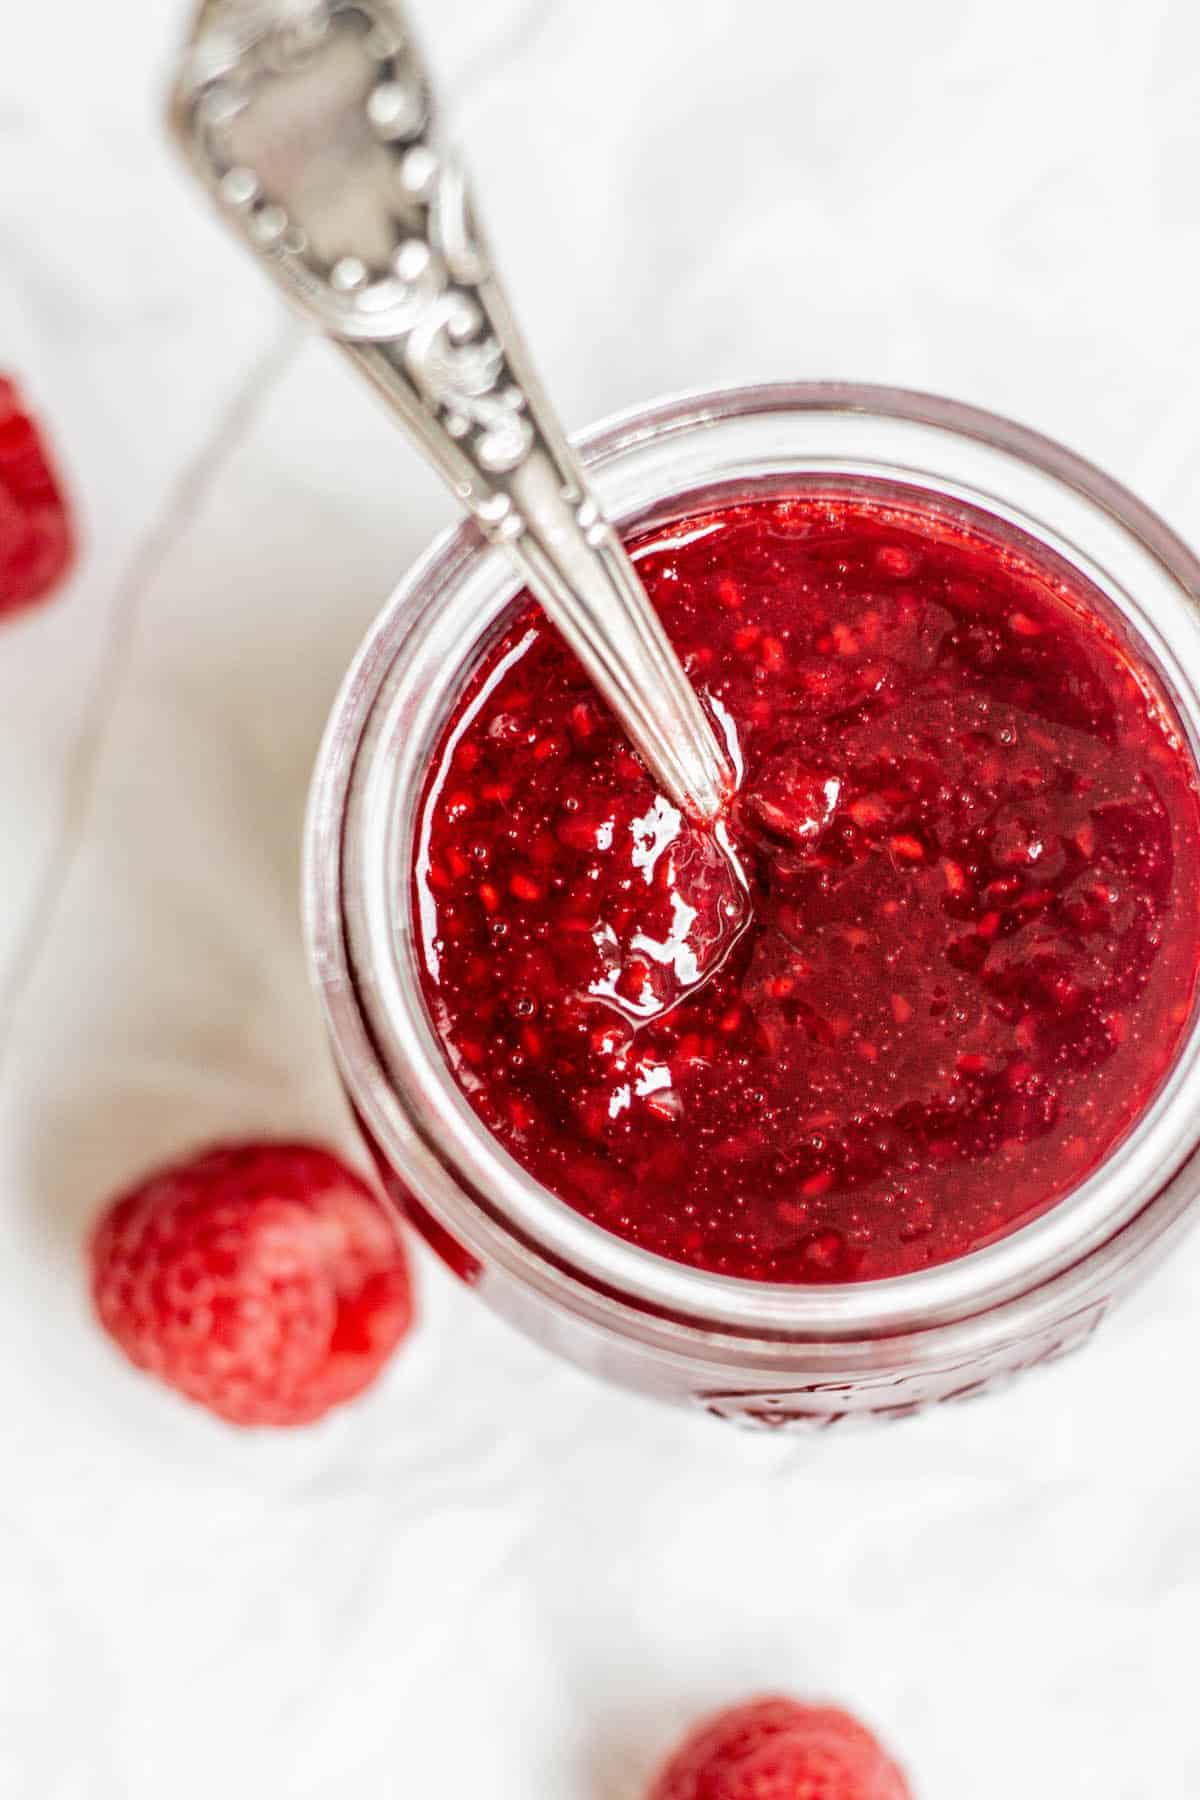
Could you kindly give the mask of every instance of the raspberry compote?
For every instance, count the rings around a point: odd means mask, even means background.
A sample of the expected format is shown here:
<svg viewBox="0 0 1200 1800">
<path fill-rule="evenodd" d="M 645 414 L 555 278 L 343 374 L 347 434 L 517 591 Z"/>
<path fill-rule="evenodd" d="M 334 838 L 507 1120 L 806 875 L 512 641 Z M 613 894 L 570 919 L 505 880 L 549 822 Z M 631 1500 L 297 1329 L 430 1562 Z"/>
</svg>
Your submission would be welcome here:
<svg viewBox="0 0 1200 1800">
<path fill-rule="evenodd" d="M 1170 704 L 1082 577 L 1024 540 L 919 498 L 843 492 L 729 505 L 630 541 L 641 577 L 742 771 L 728 826 L 745 888 L 716 844 L 664 800 L 560 639 L 529 600 L 475 672 L 437 748 L 420 807 L 414 881 L 423 992 L 450 1067 L 475 1111 L 519 1163 L 582 1214 L 650 1251 L 721 1273 L 796 1284 L 890 1277 L 963 1255 L 1044 1211 L 1106 1159 L 1161 1084 L 1190 1018 L 1196 977 L 1200 810 L 1194 766 Z"/>
</svg>

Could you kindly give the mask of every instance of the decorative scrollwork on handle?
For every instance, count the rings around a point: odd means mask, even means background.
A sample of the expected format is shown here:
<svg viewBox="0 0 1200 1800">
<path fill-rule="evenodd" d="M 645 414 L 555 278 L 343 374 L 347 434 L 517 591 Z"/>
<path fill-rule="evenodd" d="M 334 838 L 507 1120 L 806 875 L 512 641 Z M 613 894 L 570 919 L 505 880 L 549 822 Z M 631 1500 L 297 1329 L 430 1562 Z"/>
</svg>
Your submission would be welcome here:
<svg viewBox="0 0 1200 1800">
<path fill-rule="evenodd" d="M 537 441 L 524 396 L 491 329 L 480 292 L 490 269 L 471 216 L 462 170 L 437 137 L 429 86 L 419 59 L 387 7 L 378 0 L 321 0 L 305 7 L 302 22 L 282 4 L 240 42 L 230 35 L 227 54 L 201 54 L 175 112 L 185 111 L 192 148 L 230 221 L 309 312 L 349 345 L 381 348 L 463 454 L 487 480 L 517 470 Z M 335 39 L 353 41 L 356 55 L 338 75 L 343 84 L 360 76 L 360 91 L 351 94 L 349 132 L 343 109 L 336 116 L 360 168 L 355 191 L 370 192 L 375 204 L 359 253 L 319 254 L 301 205 L 294 205 L 239 153 L 239 127 L 269 84 L 300 75 Z M 299 158 L 313 160 L 323 147 L 300 145 Z"/>
<path fill-rule="evenodd" d="M 429 404 L 439 409 L 448 433 L 457 439 L 473 435 L 473 454 L 488 474 L 508 473 L 519 465 L 532 446 L 534 433 L 524 413 L 524 397 L 516 386 L 507 382 L 505 360 L 497 342 L 491 335 L 478 335 L 479 316 L 471 301 L 450 290 L 426 311 L 407 336 L 403 361 L 413 381 Z"/>
</svg>

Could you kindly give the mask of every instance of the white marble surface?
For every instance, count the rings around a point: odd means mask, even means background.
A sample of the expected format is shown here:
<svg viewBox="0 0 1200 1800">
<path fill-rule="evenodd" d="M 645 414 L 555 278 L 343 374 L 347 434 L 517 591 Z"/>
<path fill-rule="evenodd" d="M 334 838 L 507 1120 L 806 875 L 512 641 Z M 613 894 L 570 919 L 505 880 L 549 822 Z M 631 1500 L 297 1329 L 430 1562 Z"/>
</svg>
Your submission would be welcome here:
<svg viewBox="0 0 1200 1800">
<path fill-rule="evenodd" d="M 80 573 L 56 605 L 0 633 L 0 1343 L 0 1794 L 49 1800 L 430 1794 L 498 1800 L 635 1800 L 649 1765 L 697 1710 L 765 1685 L 838 1696 L 878 1723 L 910 1765 L 919 1800 L 1193 1800 L 1200 1790 L 1197 1706 L 1200 1238 L 1189 1244 L 1085 1355 L 994 1399 L 867 1436 L 766 1444 L 605 1391 L 512 1336 L 421 1255 L 423 1326 L 367 1401 L 300 1436 L 238 1436 L 134 1375 L 97 1335 L 84 1304 L 80 1236 L 105 1192 L 153 1158 L 226 1131 L 299 1130 L 352 1143 L 306 986 L 295 905 L 299 816 L 322 717 L 353 646 L 395 576 L 449 516 L 449 504 L 325 353 L 305 341 L 200 211 L 160 145 L 155 103 L 180 12 L 173 0 L 92 0 L 86 7 L 16 7 L 0 63 L 0 355 L 52 423 L 87 532 Z M 930 387 L 1006 411 L 1093 456 L 1199 538 L 1200 14 L 1179 0 L 944 0 L 809 7 L 778 0 L 423 0 L 426 37 L 453 90 L 496 238 L 552 387 L 573 425 L 671 388 L 771 377 L 849 375 Z"/>
</svg>

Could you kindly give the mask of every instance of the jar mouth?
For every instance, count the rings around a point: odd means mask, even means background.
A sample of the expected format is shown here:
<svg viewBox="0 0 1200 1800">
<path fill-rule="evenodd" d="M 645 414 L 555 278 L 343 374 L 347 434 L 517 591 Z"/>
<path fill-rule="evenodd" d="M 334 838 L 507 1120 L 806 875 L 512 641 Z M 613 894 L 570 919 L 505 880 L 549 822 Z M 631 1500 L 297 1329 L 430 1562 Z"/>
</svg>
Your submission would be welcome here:
<svg viewBox="0 0 1200 1800">
<path fill-rule="evenodd" d="M 468 523 L 440 539 L 392 595 L 342 685 L 317 763 L 306 838 L 305 911 L 310 953 L 338 1061 L 355 1105 L 381 1153 L 436 1221 L 485 1265 L 499 1262 L 567 1302 L 585 1290 L 720 1334 L 795 1339 L 868 1338 L 927 1328 L 990 1308 L 1048 1281 L 1107 1243 L 1154 1200 L 1194 1149 L 1200 1030 L 1195 1019 L 1157 1095 L 1100 1168 L 1046 1211 L 983 1248 L 927 1269 L 877 1280 L 807 1286 L 716 1274 L 662 1258 L 588 1220 L 531 1177 L 488 1131 L 459 1089 L 428 1017 L 418 978 L 408 876 L 416 810 L 430 754 L 468 675 L 521 588 L 504 555 Z M 1169 695 L 1200 762 L 1200 563 L 1162 521 L 1119 485 L 1053 441 L 985 412 L 930 395 L 858 384 L 811 382 L 686 395 L 621 415 L 577 439 L 601 499 L 623 529 L 701 508 L 719 492 L 747 497 L 788 480 L 884 481 L 978 509 L 1029 537 L 1078 571 L 1112 606 Z"/>
</svg>

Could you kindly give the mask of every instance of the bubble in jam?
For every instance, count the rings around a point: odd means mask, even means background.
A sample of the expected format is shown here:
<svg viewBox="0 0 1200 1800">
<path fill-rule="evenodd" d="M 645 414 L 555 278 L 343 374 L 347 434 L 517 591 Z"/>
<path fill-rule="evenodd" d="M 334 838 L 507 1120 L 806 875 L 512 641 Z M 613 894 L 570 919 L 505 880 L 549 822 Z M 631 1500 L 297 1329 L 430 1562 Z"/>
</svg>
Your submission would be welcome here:
<svg viewBox="0 0 1200 1800">
<path fill-rule="evenodd" d="M 736 751 L 743 778 L 720 844 L 689 822 L 659 792 L 563 643 L 528 598 L 475 672 L 435 753 L 420 810 L 413 885 L 425 998 L 449 1065 L 478 1116 L 532 1174 L 589 1219 L 661 1256 L 727 1274 L 783 1282 L 833 1282 L 899 1275 L 970 1252 L 1043 1212 L 1103 1163 L 1158 1090 L 1191 1019 L 1196 982 L 1200 813 L 1195 766 L 1169 701 L 1084 578 L 995 523 L 901 491 L 807 494 L 694 515 L 630 543 L 639 571 L 693 682 Z"/>
</svg>

